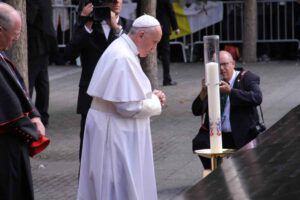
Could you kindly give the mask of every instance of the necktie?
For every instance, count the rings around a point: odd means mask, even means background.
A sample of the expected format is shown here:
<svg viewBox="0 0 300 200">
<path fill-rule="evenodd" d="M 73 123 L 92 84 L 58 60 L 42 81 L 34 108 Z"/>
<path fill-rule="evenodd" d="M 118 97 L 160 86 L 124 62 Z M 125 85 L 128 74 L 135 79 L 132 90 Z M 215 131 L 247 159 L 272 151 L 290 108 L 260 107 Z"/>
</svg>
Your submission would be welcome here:
<svg viewBox="0 0 300 200">
<path fill-rule="evenodd" d="M 220 101 L 221 105 L 221 117 L 223 115 L 224 111 L 228 96 L 228 94 L 221 94 L 220 100 L 221 102 Z"/>
</svg>

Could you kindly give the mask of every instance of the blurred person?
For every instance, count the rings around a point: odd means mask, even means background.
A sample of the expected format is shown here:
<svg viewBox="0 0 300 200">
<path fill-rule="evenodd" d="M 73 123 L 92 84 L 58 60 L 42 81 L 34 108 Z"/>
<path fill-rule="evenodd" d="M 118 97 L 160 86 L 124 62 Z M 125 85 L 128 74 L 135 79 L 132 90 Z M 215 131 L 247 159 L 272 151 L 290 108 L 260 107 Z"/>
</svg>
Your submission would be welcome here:
<svg viewBox="0 0 300 200">
<path fill-rule="evenodd" d="M 82 143 L 84 136 L 84 130 L 87 114 L 91 104 L 92 98 L 87 93 L 87 89 L 97 62 L 107 47 L 117 38 L 123 33 L 127 33 L 133 22 L 120 16 L 123 0 L 114 0 L 113 3 L 108 5 L 110 8 L 110 20 L 95 21 L 90 17 L 94 9 L 93 4 L 85 0 L 79 1 L 79 10 L 81 10 L 73 37 L 65 49 L 64 56 L 66 60 L 75 60 L 79 55 L 80 57 L 82 69 L 79 85 L 79 90 L 77 104 L 77 113 L 81 114 L 80 133 L 80 140 L 79 159 L 81 159 Z"/>
<path fill-rule="evenodd" d="M 101 200 L 105 199 L 116 200 L 157 200 L 157 191 L 154 171 L 153 154 L 150 124 L 150 117 L 161 113 L 161 108 L 165 101 L 165 96 L 163 92 L 159 90 L 152 91 L 151 85 L 149 80 L 143 71 L 140 64 L 139 57 L 145 57 L 150 53 L 154 51 L 162 35 L 161 27 L 158 21 L 154 17 L 147 15 L 143 15 L 135 20 L 129 34 L 123 34 L 108 47 L 98 62 L 90 84 L 88 90 L 88 94 L 93 97 L 91 108 L 89 110 L 85 130 L 79 182 L 78 197 L 79 200 Z"/>
<path fill-rule="evenodd" d="M 70 15 L 69 11 L 68 6 L 72 5 L 72 1 L 70 0 L 51 0 L 52 4 L 58 6 L 53 8 L 53 22 L 55 31 L 60 27 L 61 31 L 64 32 L 69 30 L 70 28 L 70 24 L 69 15 Z"/>
<path fill-rule="evenodd" d="M 74 8 L 70 7 L 72 5 L 72 1 L 70 0 L 51 0 L 52 4 L 53 20 L 52 18 L 54 28 L 57 38 L 57 43 L 63 46 L 65 44 L 70 40 L 71 32 L 70 33 L 71 29 L 72 22 L 70 17 L 71 17 Z M 49 57 L 49 64 L 61 65 L 65 65 L 66 63 L 63 58 L 63 52 L 64 48 L 58 48 L 57 51 L 53 52 Z"/>
<path fill-rule="evenodd" d="M 4 51 L 10 48 L 13 42 L 15 42 L 19 37 L 21 33 L 21 17 L 19 12 L 9 5 L 5 3 L 0 3 L 0 97 L 0 170 L 0 200 L 12 200 L 21 199 L 32 200 L 34 199 L 32 179 L 29 155 L 29 146 L 33 136 L 45 135 L 45 128 L 42 123 L 38 113 L 28 99 L 24 82 L 13 63 L 6 56 Z"/>
<path fill-rule="evenodd" d="M 156 12 L 156 16 L 158 20 L 162 26 L 162 31 L 163 33 L 162 38 L 158 45 L 158 56 L 161 61 L 162 61 L 163 71 L 163 86 L 170 86 L 178 84 L 176 82 L 172 80 L 170 73 L 170 40 L 169 40 L 171 32 L 171 28 L 176 34 L 180 33 L 173 8 L 172 4 L 172 0 L 158 0 L 157 3 Z"/>
<path fill-rule="evenodd" d="M 256 107 L 262 103 L 262 93 L 259 85 L 260 83 L 260 77 L 251 72 L 242 68 L 235 68 L 236 64 L 231 54 L 226 51 L 220 51 L 219 57 L 220 67 L 220 72 L 222 79 L 220 83 L 221 113 L 222 134 L 223 148 L 234 149 L 239 149 L 256 137 L 258 133 L 256 129 L 256 125 L 259 120 Z M 204 78 L 202 81 L 202 88 L 200 93 L 193 102 L 192 107 L 192 111 L 195 116 L 203 116 L 203 123 L 197 135 L 193 140 L 193 151 L 200 149 L 205 149 L 210 148 L 209 129 L 208 103 L 207 92 L 207 88 L 205 84 Z M 209 158 L 199 157 L 205 170 L 211 169 L 211 163 Z"/>
<path fill-rule="evenodd" d="M 52 54 L 57 54 L 58 49 L 57 44 L 56 36 L 53 25 L 52 16 L 52 9 L 51 0 L 26 0 L 27 13 L 28 47 L 28 69 L 29 87 L 30 97 L 32 97 L 34 88 L 36 94 L 35 105 L 39 112 L 40 112 L 42 121 L 45 126 L 47 126 L 49 122 L 49 115 L 48 111 L 49 107 L 49 77 L 48 73 L 49 55 Z"/>
</svg>

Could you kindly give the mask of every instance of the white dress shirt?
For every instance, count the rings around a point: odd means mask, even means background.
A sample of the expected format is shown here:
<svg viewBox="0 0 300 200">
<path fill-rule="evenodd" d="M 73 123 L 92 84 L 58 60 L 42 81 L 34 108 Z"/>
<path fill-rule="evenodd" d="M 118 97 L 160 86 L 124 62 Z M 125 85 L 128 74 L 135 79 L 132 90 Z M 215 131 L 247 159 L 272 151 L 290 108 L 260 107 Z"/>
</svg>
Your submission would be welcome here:
<svg viewBox="0 0 300 200">
<path fill-rule="evenodd" d="M 231 132 L 232 130 L 231 131 L 230 116 L 230 99 L 228 95 L 226 102 L 223 114 L 222 115 L 222 131 L 225 132 Z M 237 75 L 238 77 L 239 71 L 234 71 L 234 72 L 229 82 L 230 86 L 230 88 L 232 88 L 236 79 Z"/>
<path fill-rule="evenodd" d="M 104 19 L 101 23 L 101 25 L 103 29 L 106 39 L 108 39 L 110 31 L 111 31 L 111 28 L 105 20 Z M 93 31 L 93 29 L 90 29 L 86 26 L 84 26 L 86 31 L 91 34 Z M 117 24 L 119 21 L 119 16 L 117 19 Z M 121 31 L 119 35 L 120 35 L 122 31 Z"/>
</svg>

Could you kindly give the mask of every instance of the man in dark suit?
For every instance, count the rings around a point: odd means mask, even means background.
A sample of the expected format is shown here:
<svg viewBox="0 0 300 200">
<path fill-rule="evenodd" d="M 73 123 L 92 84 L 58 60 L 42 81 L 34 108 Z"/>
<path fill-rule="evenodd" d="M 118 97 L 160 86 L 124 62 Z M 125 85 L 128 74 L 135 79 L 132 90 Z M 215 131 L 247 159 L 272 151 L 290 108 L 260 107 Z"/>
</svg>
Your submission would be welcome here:
<svg viewBox="0 0 300 200">
<path fill-rule="evenodd" d="M 180 31 L 177 23 L 171 0 L 158 0 L 157 3 L 156 12 L 156 16 L 162 27 L 162 30 L 163 34 L 161 39 L 159 43 L 158 44 L 158 57 L 161 59 L 163 67 L 163 85 L 166 86 L 170 86 L 178 84 L 174 80 L 173 82 L 170 73 L 170 43 L 169 39 L 171 32 L 171 28 L 176 32 L 174 33 L 179 34 Z"/>
<path fill-rule="evenodd" d="M 81 78 L 79 84 L 79 92 L 77 106 L 77 113 L 81 114 L 80 141 L 80 145 L 79 158 L 81 158 L 82 144 L 86 117 L 91 104 L 92 99 L 86 92 L 96 65 L 102 54 L 109 45 L 124 32 L 128 32 L 133 22 L 120 16 L 123 0 L 114 0 L 114 2 L 108 5 L 111 11 L 109 19 L 98 21 L 93 20 L 90 16 L 94 8 L 92 4 L 84 0 L 80 2 L 79 7 L 83 7 L 79 17 L 75 32 L 72 39 L 67 46 L 65 50 L 65 60 L 73 60 L 77 57 L 80 56 L 82 68 Z"/>
<path fill-rule="evenodd" d="M 34 87 L 35 88 L 36 96 L 35 105 L 41 115 L 42 122 L 47 127 L 49 118 L 48 110 L 49 104 L 49 78 L 48 73 L 49 55 L 57 51 L 57 45 L 56 34 L 54 30 L 52 19 L 52 9 L 51 0 L 26 0 L 27 11 L 28 45 L 28 67 L 29 87 L 30 97 L 32 97 Z"/>
<path fill-rule="evenodd" d="M 262 93 L 259 86 L 260 82 L 260 78 L 252 72 L 235 68 L 235 62 L 230 53 L 226 51 L 220 51 L 220 72 L 223 78 L 220 84 L 221 108 L 222 138 L 223 144 L 223 148 L 238 149 L 245 145 L 257 136 L 256 125 L 259 120 L 256 107 L 262 103 Z M 202 82 L 202 89 L 200 93 L 194 101 L 192 107 L 193 114 L 196 116 L 206 116 L 204 121 L 197 135 L 193 140 L 193 150 L 210 148 L 209 133 L 208 101 L 207 98 L 207 90 L 204 79 Z M 204 167 L 204 169 L 211 169 L 210 160 L 206 158 L 200 157 Z"/>
<path fill-rule="evenodd" d="M 6 200 L 21 199 L 34 200 L 32 179 L 29 155 L 29 149 L 30 143 L 33 139 L 39 137 L 39 134 L 45 135 L 45 128 L 42 123 L 38 113 L 28 98 L 24 82 L 14 65 L 5 55 L 4 51 L 10 48 L 13 42 L 17 41 L 21 33 L 21 28 L 22 20 L 19 12 L 9 5 L 5 3 L 0 3 L 0 164 L 0 200 Z"/>
</svg>

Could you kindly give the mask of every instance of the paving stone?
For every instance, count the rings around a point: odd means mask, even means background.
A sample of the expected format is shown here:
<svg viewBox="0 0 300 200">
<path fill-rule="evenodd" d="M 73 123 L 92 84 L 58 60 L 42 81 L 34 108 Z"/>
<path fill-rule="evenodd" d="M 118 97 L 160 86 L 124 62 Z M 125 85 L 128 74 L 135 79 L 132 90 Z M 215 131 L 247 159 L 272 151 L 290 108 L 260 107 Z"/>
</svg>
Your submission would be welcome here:
<svg viewBox="0 0 300 200">
<path fill-rule="evenodd" d="M 200 118 L 192 116 L 191 109 L 191 105 L 193 100 L 198 94 L 200 90 L 201 80 L 204 75 L 204 68 L 202 63 L 173 63 L 171 67 L 171 71 L 173 79 L 178 82 L 178 86 L 160 87 L 167 95 L 167 102 L 162 115 L 151 119 L 152 134 L 154 154 L 159 200 L 171 200 L 200 180 L 203 169 L 199 160 L 192 152 L 191 145 L 191 141 L 198 131 L 200 124 Z M 79 138 L 79 130 L 80 116 L 76 114 L 76 106 L 78 89 L 78 85 L 80 74 L 80 68 L 75 66 L 49 66 L 50 82 L 50 124 L 47 130 L 48 134 L 51 139 L 51 144 L 46 151 L 31 160 L 35 196 L 37 200 L 72 200 L 76 199 L 78 180 L 78 172 L 79 164 L 78 160 Z M 261 79 L 261 86 L 264 96 L 264 100 L 262 106 L 266 124 L 269 127 L 277 121 L 290 110 L 300 103 L 300 66 L 298 62 L 294 61 L 278 61 L 274 62 L 249 64 L 238 64 L 260 75 Z M 159 79 L 161 84 L 161 66 L 158 67 Z"/>
</svg>

